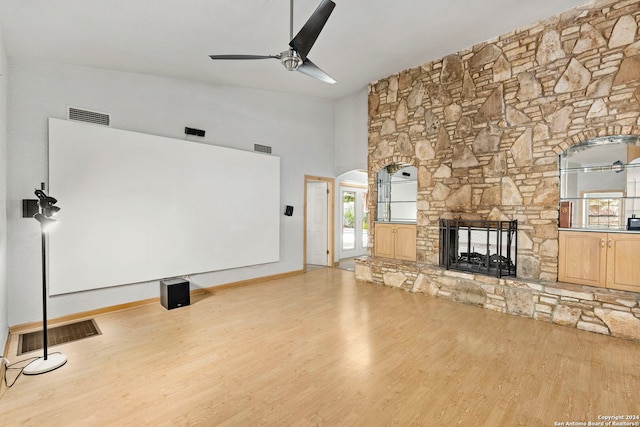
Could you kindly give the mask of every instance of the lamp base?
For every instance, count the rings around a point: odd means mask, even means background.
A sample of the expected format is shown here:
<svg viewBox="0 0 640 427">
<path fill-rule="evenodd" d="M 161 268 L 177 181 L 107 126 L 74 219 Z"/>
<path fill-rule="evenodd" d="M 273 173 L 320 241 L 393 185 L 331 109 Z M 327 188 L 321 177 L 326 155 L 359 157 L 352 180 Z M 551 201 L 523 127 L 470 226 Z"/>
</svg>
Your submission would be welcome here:
<svg viewBox="0 0 640 427">
<path fill-rule="evenodd" d="M 35 375 L 45 373 L 56 369 L 60 367 L 65 364 L 67 360 L 66 356 L 60 353 L 55 353 L 47 356 L 47 359 L 41 357 L 33 361 L 26 366 L 23 371 L 23 374 L 28 375 Z"/>
</svg>

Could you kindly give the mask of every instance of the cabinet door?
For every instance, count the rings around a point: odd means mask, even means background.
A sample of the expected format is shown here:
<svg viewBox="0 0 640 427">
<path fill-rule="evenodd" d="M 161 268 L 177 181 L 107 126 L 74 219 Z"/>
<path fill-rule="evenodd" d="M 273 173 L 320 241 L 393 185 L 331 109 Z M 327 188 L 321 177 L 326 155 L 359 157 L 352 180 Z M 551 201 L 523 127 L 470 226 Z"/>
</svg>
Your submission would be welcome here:
<svg viewBox="0 0 640 427">
<path fill-rule="evenodd" d="M 606 253 L 607 233 L 587 232 L 559 232 L 559 241 L 558 281 L 602 287 L 605 287 L 607 252 Z"/>
<path fill-rule="evenodd" d="M 625 234 L 609 233 L 607 244 L 608 248 L 607 259 L 607 276 L 606 280 L 607 288 L 611 288 L 640 292 L 640 235 L 636 234 Z"/>
<path fill-rule="evenodd" d="M 397 225 L 395 231 L 395 258 L 403 260 L 412 261 L 416 260 L 416 225 Z"/>
<path fill-rule="evenodd" d="M 376 223 L 375 226 L 375 241 L 374 250 L 375 256 L 390 258 L 394 257 L 394 224 L 380 224 Z"/>
</svg>

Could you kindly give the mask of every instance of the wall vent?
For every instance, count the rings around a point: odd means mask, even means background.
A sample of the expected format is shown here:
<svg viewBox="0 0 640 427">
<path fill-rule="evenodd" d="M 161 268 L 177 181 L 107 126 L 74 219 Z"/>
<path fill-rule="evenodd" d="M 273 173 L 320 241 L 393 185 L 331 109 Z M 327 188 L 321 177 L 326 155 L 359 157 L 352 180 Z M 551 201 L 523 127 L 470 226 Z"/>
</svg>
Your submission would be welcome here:
<svg viewBox="0 0 640 427">
<path fill-rule="evenodd" d="M 264 145 L 258 144 L 254 144 L 254 151 L 259 152 L 270 154 L 272 153 L 272 147 Z"/>
<path fill-rule="evenodd" d="M 68 119 L 71 120 L 86 122 L 101 125 L 110 126 L 110 115 L 105 113 L 91 111 L 74 107 L 68 107 Z"/>
</svg>

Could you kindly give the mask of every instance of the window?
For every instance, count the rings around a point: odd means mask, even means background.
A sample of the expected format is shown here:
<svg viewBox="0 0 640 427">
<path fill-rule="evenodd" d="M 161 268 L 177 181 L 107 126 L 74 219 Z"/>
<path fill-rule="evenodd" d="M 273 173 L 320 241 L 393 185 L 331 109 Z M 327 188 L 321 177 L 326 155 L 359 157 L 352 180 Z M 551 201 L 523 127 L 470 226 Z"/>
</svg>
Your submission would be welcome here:
<svg viewBox="0 0 640 427">
<path fill-rule="evenodd" d="M 340 258 L 342 259 L 366 254 L 366 250 L 368 241 L 368 215 L 366 203 L 367 194 L 366 187 L 357 187 L 344 184 L 341 188 L 341 206 L 342 204 Z"/>
<path fill-rule="evenodd" d="M 583 227 L 608 228 L 617 228 L 623 226 L 623 220 L 622 216 L 623 210 L 622 201 L 624 196 L 624 192 L 585 192 L 583 195 Z"/>
<path fill-rule="evenodd" d="M 343 213 L 342 218 L 342 250 L 348 250 L 355 249 L 355 205 L 356 193 L 352 191 L 342 191 L 342 198 Z"/>
</svg>

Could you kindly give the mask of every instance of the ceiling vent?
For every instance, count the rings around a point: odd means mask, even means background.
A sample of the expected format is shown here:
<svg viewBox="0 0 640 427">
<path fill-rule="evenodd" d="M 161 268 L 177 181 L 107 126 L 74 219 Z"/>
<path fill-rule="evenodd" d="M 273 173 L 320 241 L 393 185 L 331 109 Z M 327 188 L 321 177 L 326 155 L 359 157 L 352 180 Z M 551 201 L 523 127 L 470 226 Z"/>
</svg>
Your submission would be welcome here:
<svg viewBox="0 0 640 427">
<path fill-rule="evenodd" d="M 272 147 L 264 145 L 258 144 L 254 144 L 254 151 L 259 152 L 270 154 L 272 153 Z"/>
<path fill-rule="evenodd" d="M 110 126 L 110 115 L 105 113 L 91 111 L 74 107 L 68 107 L 68 119 L 71 120 L 79 121 L 102 125 L 106 126 Z"/>
</svg>

